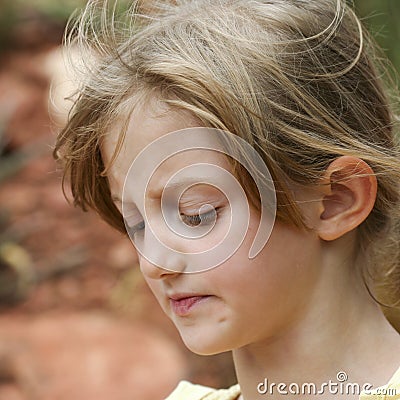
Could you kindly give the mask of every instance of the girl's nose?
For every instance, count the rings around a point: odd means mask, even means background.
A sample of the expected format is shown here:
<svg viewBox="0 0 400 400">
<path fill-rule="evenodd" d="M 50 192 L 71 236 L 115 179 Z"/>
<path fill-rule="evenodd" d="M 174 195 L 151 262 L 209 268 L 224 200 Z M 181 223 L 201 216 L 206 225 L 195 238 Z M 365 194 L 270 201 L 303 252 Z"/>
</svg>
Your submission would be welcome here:
<svg viewBox="0 0 400 400">
<path fill-rule="evenodd" d="M 156 215 L 150 228 L 150 223 L 145 227 L 142 235 L 136 242 L 139 258 L 140 269 L 145 276 L 152 279 L 164 279 L 170 276 L 183 273 L 186 269 L 188 260 L 186 251 L 190 250 L 184 245 L 185 240 L 167 227 L 162 221 L 159 221 L 160 215 Z"/>
<path fill-rule="evenodd" d="M 183 239 L 169 231 L 164 232 L 159 229 L 156 233 L 145 229 L 143 241 L 141 243 L 141 248 L 142 252 L 139 252 L 139 262 L 142 273 L 147 277 L 153 279 L 163 279 L 173 275 L 179 274 L 184 272 L 186 268 L 185 254 L 180 252 L 182 244 L 179 242 Z"/>
<path fill-rule="evenodd" d="M 152 279 L 166 279 L 184 272 L 185 266 L 182 259 L 175 258 L 175 262 L 170 258 L 163 263 L 158 265 L 150 261 L 143 255 L 139 255 L 139 263 L 142 274 L 146 277 Z"/>
</svg>

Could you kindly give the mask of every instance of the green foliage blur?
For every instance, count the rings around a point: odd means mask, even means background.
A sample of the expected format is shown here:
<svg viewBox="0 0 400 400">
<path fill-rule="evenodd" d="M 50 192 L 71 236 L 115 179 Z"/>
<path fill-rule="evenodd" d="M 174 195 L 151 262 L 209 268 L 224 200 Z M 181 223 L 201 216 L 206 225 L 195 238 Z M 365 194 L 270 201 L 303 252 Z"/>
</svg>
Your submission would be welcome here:
<svg viewBox="0 0 400 400">
<path fill-rule="evenodd" d="M 398 72 L 400 74 L 400 0 L 354 0 L 357 15 L 361 17 L 363 21 L 387 55 Z"/>
<path fill-rule="evenodd" d="M 30 8 L 50 18 L 63 21 L 67 19 L 72 12 L 77 8 L 82 6 L 86 2 L 83 0 L 27 0 L 16 0 L 15 2 L 19 8 L 21 7 Z"/>
<path fill-rule="evenodd" d="M 41 39 L 40 35 L 37 35 L 37 31 L 46 32 L 46 27 L 58 27 L 61 31 L 69 16 L 77 8 L 85 4 L 85 0 L 0 0 L 0 51 L 7 50 L 12 50 L 19 47 L 20 43 L 23 42 L 23 36 L 32 33 L 32 29 L 26 29 L 33 26 L 38 27 L 34 33 Z M 47 39 L 44 34 L 43 40 Z"/>
</svg>

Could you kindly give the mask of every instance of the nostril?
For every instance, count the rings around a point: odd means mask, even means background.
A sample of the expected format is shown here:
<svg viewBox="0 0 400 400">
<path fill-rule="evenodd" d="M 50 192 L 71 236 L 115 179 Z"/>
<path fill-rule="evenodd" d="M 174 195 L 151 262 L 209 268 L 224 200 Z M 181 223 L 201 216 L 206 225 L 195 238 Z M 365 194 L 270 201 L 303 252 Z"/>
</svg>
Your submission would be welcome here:
<svg viewBox="0 0 400 400">
<path fill-rule="evenodd" d="M 139 259 L 139 264 L 143 274 L 151 276 L 155 275 L 158 277 L 159 275 L 168 274 L 181 273 L 185 271 L 187 267 L 187 262 L 185 253 L 178 253 L 174 252 L 169 249 L 161 249 L 157 246 L 151 247 L 146 245 L 146 253 L 140 252 Z"/>
<path fill-rule="evenodd" d="M 166 278 L 171 275 L 176 274 L 180 272 L 177 268 L 166 266 L 168 265 L 162 266 L 158 266 L 150 262 L 143 257 L 142 256 L 140 263 L 139 262 L 140 268 L 140 269 L 143 275 L 152 279 L 162 279 Z"/>
<path fill-rule="evenodd" d="M 145 257 L 141 257 L 139 265 L 140 265 L 140 269 L 143 275 L 154 279 L 162 275 L 163 274 L 163 270 L 155 265 L 147 261 Z"/>
</svg>

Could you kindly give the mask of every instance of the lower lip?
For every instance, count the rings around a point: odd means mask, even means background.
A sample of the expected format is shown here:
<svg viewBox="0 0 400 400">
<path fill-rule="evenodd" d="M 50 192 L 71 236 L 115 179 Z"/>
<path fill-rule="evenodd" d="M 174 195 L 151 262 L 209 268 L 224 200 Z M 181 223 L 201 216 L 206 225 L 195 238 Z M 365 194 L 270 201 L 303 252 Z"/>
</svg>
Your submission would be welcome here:
<svg viewBox="0 0 400 400">
<path fill-rule="evenodd" d="M 189 314 L 192 309 L 212 296 L 192 296 L 194 297 L 189 297 L 178 300 L 176 300 L 170 299 L 171 306 L 174 313 L 178 316 L 185 316 Z"/>
</svg>

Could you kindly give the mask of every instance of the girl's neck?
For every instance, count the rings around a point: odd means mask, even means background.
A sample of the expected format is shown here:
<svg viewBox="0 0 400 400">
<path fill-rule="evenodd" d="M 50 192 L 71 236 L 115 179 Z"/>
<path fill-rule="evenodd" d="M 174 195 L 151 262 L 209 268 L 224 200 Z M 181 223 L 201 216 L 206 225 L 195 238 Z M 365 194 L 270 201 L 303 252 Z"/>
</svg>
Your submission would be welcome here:
<svg viewBox="0 0 400 400">
<path fill-rule="evenodd" d="M 293 394 L 288 390 L 291 383 L 293 392 L 306 383 L 313 383 L 318 390 L 330 381 L 338 383 L 337 374 L 343 371 L 348 378 L 345 382 L 363 385 L 369 383 L 374 387 L 383 386 L 400 366 L 400 337 L 385 318 L 380 308 L 369 296 L 364 288 L 356 288 L 347 282 L 343 282 L 343 286 L 321 285 L 320 292 L 316 294 L 313 304 L 304 315 L 287 327 L 276 337 L 253 343 L 233 351 L 233 356 L 239 382 L 244 400 L 269 399 L 309 399 L 317 396 Z M 326 387 L 320 399 L 335 399 L 339 398 L 358 399 L 358 395 L 353 396 L 330 393 L 329 387 Z M 287 385 L 279 391 L 277 385 L 281 383 Z M 268 318 L 268 310 L 263 317 Z"/>
</svg>

